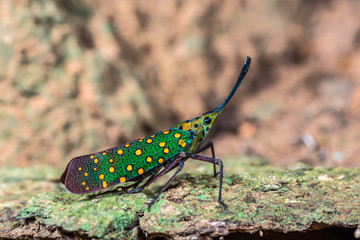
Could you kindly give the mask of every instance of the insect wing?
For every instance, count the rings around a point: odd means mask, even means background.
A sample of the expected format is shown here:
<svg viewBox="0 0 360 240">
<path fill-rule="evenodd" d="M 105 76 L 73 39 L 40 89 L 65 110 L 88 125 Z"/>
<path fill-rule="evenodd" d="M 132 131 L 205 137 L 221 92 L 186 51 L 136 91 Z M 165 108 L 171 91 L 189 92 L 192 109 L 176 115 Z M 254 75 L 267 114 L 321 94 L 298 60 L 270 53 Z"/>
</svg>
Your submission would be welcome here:
<svg viewBox="0 0 360 240">
<path fill-rule="evenodd" d="M 186 131 L 178 129 L 168 129 L 123 145 L 100 152 L 88 155 L 77 157 L 71 160 L 61 178 L 61 180 L 69 191 L 73 193 L 80 194 L 106 189 L 108 187 L 131 180 L 174 158 L 181 152 L 186 150 L 191 145 L 194 135 L 191 131 Z"/>
</svg>

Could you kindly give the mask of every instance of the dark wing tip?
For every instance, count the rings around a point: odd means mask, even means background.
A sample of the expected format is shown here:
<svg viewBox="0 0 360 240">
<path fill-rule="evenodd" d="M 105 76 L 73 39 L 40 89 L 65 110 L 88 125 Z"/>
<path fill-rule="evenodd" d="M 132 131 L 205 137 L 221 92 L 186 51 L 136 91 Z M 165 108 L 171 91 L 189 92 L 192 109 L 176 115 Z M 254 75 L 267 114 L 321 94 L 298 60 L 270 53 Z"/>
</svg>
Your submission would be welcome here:
<svg viewBox="0 0 360 240">
<path fill-rule="evenodd" d="M 68 172 L 68 169 L 70 164 L 69 162 L 65 170 L 62 174 L 60 178 L 61 183 L 65 184 L 65 180 Z"/>
<path fill-rule="evenodd" d="M 79 188 L 78 182 L 76 179 L 77 174 L 74 174 L 74 169 L 77 169 L 77 163 L 82 160 L 83 156 L 79 157 L 77 157 L 71 160 L 68 164 L 65 170 L 62 174 L 60 178 L 60 180 L 65 186 L 68 191 L 75 194 L 80 194 L 85 192 L 83 190 Z"/>
</svg>

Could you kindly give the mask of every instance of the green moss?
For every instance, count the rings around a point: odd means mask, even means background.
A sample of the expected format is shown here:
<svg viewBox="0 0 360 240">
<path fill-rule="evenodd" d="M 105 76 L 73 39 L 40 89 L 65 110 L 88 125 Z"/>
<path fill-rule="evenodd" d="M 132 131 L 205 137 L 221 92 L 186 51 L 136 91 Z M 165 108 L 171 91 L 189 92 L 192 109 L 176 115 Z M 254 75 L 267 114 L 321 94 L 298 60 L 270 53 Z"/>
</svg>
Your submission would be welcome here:
<svg viewBox="0 0 360 240">
<path fill-rule="evenodd" d="M 84 237 L 111 239 L 135 239 L 144 232 L 147 236 L 167 236 L 171 237 L 207 235 L 213 237 L 220 236 L 231 231 L 247 231 L 270 230 L 286 232 L 293 231 L 304 231 L 312 228 L 312 224 L 316 223 L 316 227 L 323 226 L 331 226 L 354 227 L 358 224 L 360 213 L 360 168 L 347 169 L 343 168 L 306 167 L 302 166 L 283 170 L 265 165 L 257 166 L 250 166 L 245 164 L 240 166 L 242 173 L 226 175 L 223 188 L 223 200 L 229 208 L 225 209 L 217 203 L 218 191 L 218 179 L 209 174 L 190 173 L 180 174 L 172 188 L 164 192 L 159 199 L 152 207 L 150 211 L 146 210 L 150 199 L 160 188 L 166 180 L 162 179 L 149 187 L 144 193 L 132 194 L 109 193 L 101 195 L 76 195 L 65 192 L 59 183 L 53 183 L 56 193 L 49 192 L 33 196 L 21 204 L 7 202 L 5 215 L 17 216 L 18 223 L 12 224 L 0 224 L 0 228 L 5 230 L 26 229 L 27 224 L 35 221 L 45 227 L 54 228 Z M 3 188 L 8 185 L 13 186 L 11 182 L 22 183 L 23 179 L 38 181 L 31 172 L 22 174 L 20 169 L 10 168 L 4 172 L 1 179 Z M 52 174 L 48 175 L 40 175 L 42 181 L 52 178 Z M 23 185 L 32 190 L 31 185 Z"/>
<path fill-rule="evenodd" d="M 147 198 L 144 194 L 121 195 L 113 193 L 102 195 L 98 197 L 92 198 L 85 196 L 74 195 L 69 193 L 47 193 L 41 195 L 35 196 L 28 200 L 27 206 L 20 211 L 18 215 L 18 219 L 28 218 L 34 216 L 44 225 L 57 226 L 69 232 L 79 232 L 91 237 L 104 238 L 108 234 L 120 231 L 124 233 L 124 236 L 132 234 L 125 229 L 131 229 L 137 219 L 137 213 L 145 211 L 147 206 L 143 204 Z"/>
</svg>

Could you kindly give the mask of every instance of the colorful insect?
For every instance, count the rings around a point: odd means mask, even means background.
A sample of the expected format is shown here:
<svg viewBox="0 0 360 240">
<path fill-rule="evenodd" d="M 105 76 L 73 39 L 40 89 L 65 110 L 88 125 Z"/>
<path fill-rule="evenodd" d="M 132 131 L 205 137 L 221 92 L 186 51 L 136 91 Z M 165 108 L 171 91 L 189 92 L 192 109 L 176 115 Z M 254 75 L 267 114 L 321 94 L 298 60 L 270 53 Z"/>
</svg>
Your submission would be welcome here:
<svg viewBox="0 0 360 240">
<path fill-rule="evenodd" d="M 212 142 L 202 145 L 204 141 L 215 121 L 236 91 L 246 74 L 250 66 L 251 59 L 248 56 L 246 60 L 235 85 L 222 104 L 216 108 L 196 118 L 184 121 L 170 128 L 117 147 L 112 148 L 99 152 L 74 158 L 70 161 L 60 179 L 69 191 L 76 194 L 83 194 L 105 189 L 118 184 L 130 181 L 136 182 L 129 187 L 128 193 L 140 192 L 146 187 L 174 168 L 177 168 L 174 174 L 163 187 L 150 204 L 149 209 L 182 169 L 186 160 L 190 158 L 214 164 L 214 177 L 219 174 L 219 186 L 218 201 L 222 206 L 227 207 L 221 200 L 223 172 L 223 162 L 219 159 L 215 158 L 214 147 Z M 212 157 L 203 156 L 197 154 L 210 147 L 212 153 Z M 149 178 L 143 185 L 137 187 L 145 178 Z M 219 172 L 216 172 L 216 164 L 220 167 Z"/>
</svg>

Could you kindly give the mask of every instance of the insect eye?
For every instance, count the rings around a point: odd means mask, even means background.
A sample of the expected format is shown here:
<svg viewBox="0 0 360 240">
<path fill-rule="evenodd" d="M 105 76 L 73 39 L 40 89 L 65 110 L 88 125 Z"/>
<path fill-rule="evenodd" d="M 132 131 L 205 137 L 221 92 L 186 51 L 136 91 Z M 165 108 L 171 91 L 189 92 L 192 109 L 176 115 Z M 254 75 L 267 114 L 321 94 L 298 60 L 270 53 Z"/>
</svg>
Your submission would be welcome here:
<svg viewBox="0 0 360 240">
<path fill-rule="evenodd" d="M 203 121 L 205 124 L 210 124 L 211 122 L 211 118 L 209 117 L 205 117 Z"/>
</svg>

